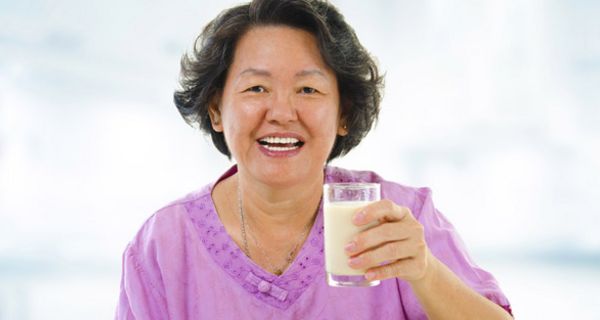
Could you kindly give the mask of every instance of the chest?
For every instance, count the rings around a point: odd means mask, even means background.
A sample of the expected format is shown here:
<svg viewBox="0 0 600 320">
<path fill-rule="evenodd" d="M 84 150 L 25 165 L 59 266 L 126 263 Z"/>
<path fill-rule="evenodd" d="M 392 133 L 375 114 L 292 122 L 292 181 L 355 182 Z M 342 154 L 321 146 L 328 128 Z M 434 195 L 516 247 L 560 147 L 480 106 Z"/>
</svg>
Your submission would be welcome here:
<svg viewBox="0 0 600 320">
<path fill-rule="evenodd" d="M 380 286 L 369 288 L 335 288 L 326 285 L 324 273 L 316 275 L 314 281 L 308 286 L 295 298 L 291 304 L 280 306 L 269 303 L 270 297 L 277 294 L 272 286 L 268 288 L 261 280 L 255 284 L 249 282 L 247 286 L 240 286 L 226 277 L 216 276 L 219 271 L 208 268 L 205 275 L 194 278 L 198 280 L 193 284 L 196 289 L 196 295 L 187 297 L 191 307 L 185 318 L 212 319 L 218 318 L 223 319 L 405 319 L 400 297 L 395 280 L 384 281 Z"/>
</svg>

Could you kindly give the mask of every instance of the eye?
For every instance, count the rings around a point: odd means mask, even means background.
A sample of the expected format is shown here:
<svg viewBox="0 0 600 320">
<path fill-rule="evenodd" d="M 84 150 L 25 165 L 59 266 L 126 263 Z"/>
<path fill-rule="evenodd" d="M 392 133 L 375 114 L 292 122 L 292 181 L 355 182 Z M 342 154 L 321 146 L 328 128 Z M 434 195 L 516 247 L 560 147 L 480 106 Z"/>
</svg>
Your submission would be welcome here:
<svg viewBox="0 0 600 320">
<path fill-rule="evenodd" d="M 301 93 L 306 94 L 313 94 L 319 92 L 315 89 L 310 87 L 302 87 L 300 91 Z"/>
<path fill-rule="evenodd" d="M 243 91 L 246 92 L 261 93 L 266 92 L 266 89 L 264 87 L 260 86 L 253 86 Z"/>
</svg>

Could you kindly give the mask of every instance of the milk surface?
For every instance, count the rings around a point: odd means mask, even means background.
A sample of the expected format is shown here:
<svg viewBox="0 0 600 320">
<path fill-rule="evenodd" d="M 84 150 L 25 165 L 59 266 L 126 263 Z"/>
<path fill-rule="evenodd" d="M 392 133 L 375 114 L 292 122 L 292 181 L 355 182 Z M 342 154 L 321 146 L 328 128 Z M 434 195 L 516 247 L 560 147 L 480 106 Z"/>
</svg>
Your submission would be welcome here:
<svg viewBox="0 0 600 320">
<path fill-rule="evenodd" d="M 344 250 L 345 245 L 349 243 L 356 234 L 377 224 L 377 222 L 359 227 L 352 224 L 352 217 L 358 210 L 373 202 L 371 201 L 350 201 L 346 202 L 324 203 L 324 221 L 325 259 L 326 271 L 332 274 L 339 275 L 363 275 L 367 270 L 361 270 L 353 269 L 348 266 L 348 257 Z"/>
</svg>

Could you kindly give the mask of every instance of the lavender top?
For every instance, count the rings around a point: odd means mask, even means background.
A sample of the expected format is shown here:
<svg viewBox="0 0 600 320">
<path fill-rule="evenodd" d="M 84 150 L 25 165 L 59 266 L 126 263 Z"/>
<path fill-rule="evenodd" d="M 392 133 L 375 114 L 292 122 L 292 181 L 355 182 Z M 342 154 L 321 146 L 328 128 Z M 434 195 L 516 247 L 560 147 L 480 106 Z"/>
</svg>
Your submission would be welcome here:
<svg viewBox="0 0 600 320">
<path fill-rule="evenodd" d="M 213 183 L 161 209 L 149 218 L 124 252 L 120 296 L 115 319 L 338 319 L 343 317 L 354 319 L 428 319 L 407 282 L 397 279 L 383 280 L 379 286 L 367 288 L 337 288 L 328 286 L 325 280 L 323 246 L 323 212 L 321 207 L 315 222 L 300 252 L 284 274 L 277 276 L 263 270 L 245 255 L 227 233 L 218 216 L 211 197 Z M 432 253 L 474 290 L 508 310 L 509 303 L 491 274 L 481 269 L 470 259 L 460 238 L 450 223 L 433 206 L 430 189 L 424 188 L 415 189 L 384 180 L 374 173 L 365 171 L 351 171 L 328 166 L 325 170 L 326 182 L 380 182 L 382 197 L 409 208 L 424 227 L 427 244 Z M 234 174 L 237 170 L 235 166 L 221 177 L 219 181 Z"/>
</svg>

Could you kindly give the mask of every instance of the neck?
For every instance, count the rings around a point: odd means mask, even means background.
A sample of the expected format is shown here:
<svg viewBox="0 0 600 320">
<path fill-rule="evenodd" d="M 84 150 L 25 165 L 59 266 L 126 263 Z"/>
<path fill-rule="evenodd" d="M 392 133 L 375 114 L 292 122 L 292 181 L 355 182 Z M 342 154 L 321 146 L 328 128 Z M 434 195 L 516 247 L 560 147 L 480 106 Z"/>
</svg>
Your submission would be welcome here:
<svg viewBox="0 0 600 320">
<path fill-rule="evenodd" d="M 314 178 L 288 187 L 273 187 L 259 182 L 253 181 L 246 175 L 242 172 L 238 172 L 238 178 L 237 179 L 239 191 L 243 201 L 243 208 L 245 215 L 250 216 L 256 227 L 263 231 L 268 232 L 275 236 L 274 232 L 289 236 L 289 232 L 297 232 L 306 226 L 313 219 L 322 194 L 322 187 L 324 176 L 322 170 L 321 173 Z"/>
</svg>

